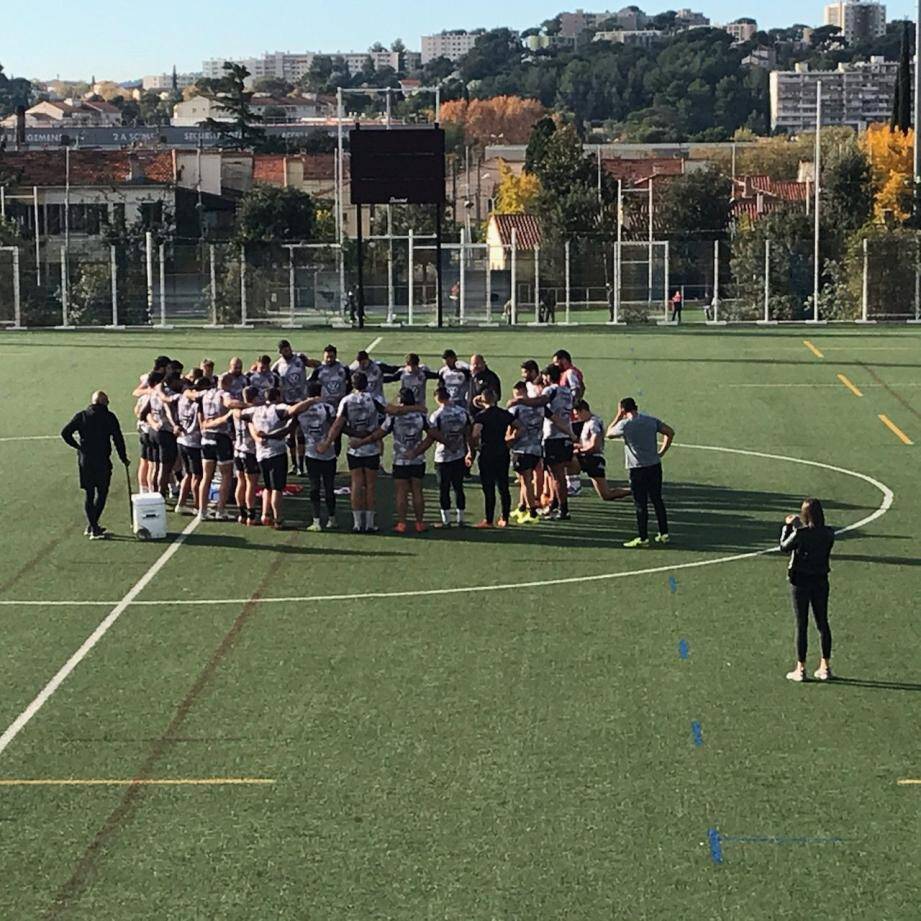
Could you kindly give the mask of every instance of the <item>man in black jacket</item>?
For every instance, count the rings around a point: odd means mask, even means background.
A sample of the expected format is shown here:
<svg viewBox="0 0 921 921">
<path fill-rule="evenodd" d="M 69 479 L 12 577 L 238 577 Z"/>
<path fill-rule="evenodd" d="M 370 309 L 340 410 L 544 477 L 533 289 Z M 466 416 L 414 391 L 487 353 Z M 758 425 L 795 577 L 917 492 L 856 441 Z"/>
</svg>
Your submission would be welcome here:
<svg viewBox="0 0 921 921">
<path fill-rule="evenodd" d="M 80 486 L 85 492 L 85 512 L 88 524 L 85 533 L 92 540 L 105 539 L 109 534 L 99 523 L 106 501 L 112 474 L 111 451 L 113 444 L 122 463 L 127 467 L 129 462 L 121 429 L 117 417 L 108 410 L 108 397 L 104 392 L 98 391 L 92 394 L 90 406 L 74 415 L 61 432 L 62 439 L 78 452 L 78 462 Z M 79 442 L 74 436 L 79 434 Z"/>
</svg>

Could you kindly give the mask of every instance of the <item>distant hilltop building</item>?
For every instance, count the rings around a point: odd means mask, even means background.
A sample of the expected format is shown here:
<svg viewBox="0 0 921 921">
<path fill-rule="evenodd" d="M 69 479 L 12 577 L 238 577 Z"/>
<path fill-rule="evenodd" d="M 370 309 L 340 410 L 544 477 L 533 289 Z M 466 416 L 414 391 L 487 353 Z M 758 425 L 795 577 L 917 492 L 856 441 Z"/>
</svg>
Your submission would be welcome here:
<svg viewBox="0 0 921 921">
<path fill-rule="evenodd" d="M 244 58 L 222 57 L 205 60 L 202 66 L 202 74 L 205 78 L 218 79 L 224 75 L 223 66 L 225 62 L 245 66 L 250 73 L 249 83 L 261 78 L 279 78 L 295 83 L 309 73 L 314 60 L 318 57 L 344 60 L 351 76 L 360 73 L 370 59 L 375 70 L 389 67 L 398 72 L 418 71 L 422 63 L 420 52 L 383 50 L 378 51 L 350 52 L 266 52 L 261 56 Z"/>
<path fill-rule="evenodd" d="M 736 43 L 742 43 L 750 41 L 758 30 L 757 23 L 754 19 L 748 18 L 741 18 L 722 26 L 723 30 L 730 34 Z"/>
<path fill-rule="evenodd" d="M 188 86 L 194 85 L 201 76 L 201 73 L 162 73 L 160 74 L 143 76 L 141 82 L 141 88 L 145 91 L 157 92 L 168 91 L 175 88 L 180 90 Z"/>
<path fill-rule="evenodd" d="M 474 46 L 478 38 L 486 32 L 483 28 L 471 31 L 463 30 L 450 30 L 432 35 L 422 35 L 421 40 L 421 61 L 423 65 L 442 56 L 452 61 L 457 61 L 469 52 Z"/>
<path fill-rule="evenodd" d="M 805 63 L 797 64 L 794 71 L 772 71 L 769 76 L 771 115 L 771 129 L 793 133 L 814 130 L 816 117 L 816 83 L 822 82 L 822 126 L 847 126 L 861 131 L 872 122 L 888 122 L 892 110 L 898 63 L 885 61 L 883 57 L 873 56 L 869 61 L 850 64 L 840 64 L 835 71 L 809 71 Z"/>
<path fill-rule="evenodd" d="M 859 41 L 883 36 L 886 32 L 886 5 L 874 2 L 859 2 L 859 0 L 841 0 L 841 2 L 826 5 L 824 9 L 824 24 L 838 27 L 846 41 L 850 44 Z"/>
</svg>

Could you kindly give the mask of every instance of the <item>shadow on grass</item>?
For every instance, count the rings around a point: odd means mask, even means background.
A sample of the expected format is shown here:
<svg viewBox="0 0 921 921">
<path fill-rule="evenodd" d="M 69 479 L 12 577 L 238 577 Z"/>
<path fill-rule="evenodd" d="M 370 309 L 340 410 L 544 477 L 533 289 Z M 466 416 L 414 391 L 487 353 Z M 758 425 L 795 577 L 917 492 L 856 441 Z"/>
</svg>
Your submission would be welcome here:
<svg viewBox="0 0 921 921">
<path fill-rule="evenodd" d="M 836 687 L 855 687 L 884 690 L 909 691 L 921 691 L 921 684 L 905 682 L 843 677 L 835 675 L 829 685 Z"/>
<path fill-rule="evenodd" d="M 859 562 L 900 566 L 916 567 L 921 566 L 921 558 L 913 557 L 883 556 L 877 556 L 866 554 L 840 554 L 832 552 L 832 562 L 840 561 Z"/>
</svg>

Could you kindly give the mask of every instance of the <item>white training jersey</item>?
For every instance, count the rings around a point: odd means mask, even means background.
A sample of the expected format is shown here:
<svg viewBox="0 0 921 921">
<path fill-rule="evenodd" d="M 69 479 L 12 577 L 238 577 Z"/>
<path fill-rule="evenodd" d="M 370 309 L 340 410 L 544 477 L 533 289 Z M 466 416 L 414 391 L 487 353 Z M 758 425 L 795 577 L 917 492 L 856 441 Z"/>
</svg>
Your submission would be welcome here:
<svg viewBox="0 0 921 921">
<path fill-rule="evenodd" d="M 306 394 L 306 386 L 308 375 L 308 367 L 306 363 L 306 356 L 302 354 L 294 354 L 290 359 L 280 358 L 273 364 L 272 369 L 278 376 L 282 397 L 287 403 L 295 403 L 303 400 Z"/>
<path fill-rule="evenodd" d="M 219 417 L 226 414 L 227 410 L 224 401 L 224 391 L 218 388 L 212 388 L 201 395 L 201 416 L 205 422 Z M 217 443 L 219 433 L 230 437 L 232 433 L 231 421 L 227 420 L 215 427 L 202 427 L 201 444 L 206 445 L 213 445 Z"/>
<path fill-rule="evenodd" d="M 359 393 L 354 392 L 345 396 L 339 405 L 337 416 L 345 418 L 345 425 L 344 430 L 347 437 L 365 437 L 378 428 L 384 408 L 372 398 L 367 392 Z M 376 441 L 356 448 L 348 447 L 348 454 L 355 456 L 362 456 L 369 457 L 381 454 L 380 442 Z"/>
<path fill-rule="evenodd" d="M 234 431 L 235 435 L 234 446 L 234 452 L 235 456 L 253 455 L 256 454 L 256 444 L 249 427 L 249 420 L 244 413 L 246 412 L 237 410 L 234 415 Z"/>
<path fill-rule="evenodd" d="M 592 415 L 590 419 L 583 424 L 580 436 L 580 442 L 583 452 L 591 456 L 604 456 L 604 425 L 601 419 L 596 415 Z M 591 444 L 593 437 L 597 437 L 597 442 L 595 447 L 589 451 L 588 446 Z"/>
<path fill-rule="evenodd" d="M 277 375 L 272 370 L 264 371 L 257 370 L 248 374 L 249 385 L 258 389 L 262 399 L 264 400 L 269 390 L 279 386 Z"/>
<path fill-rule="evenodd" d="M 567 387 L 561 384 L 551 384 L 543 390 L 542 395 L 550 397 L 550 401 L 546 405 L 544 427 L 544 440 L 569 440 L 570 436 L 565 432 L 559 429 L 550 416 L 557 415 L 568 419 L 571 415 L 574 401 L 572 391 Z"/>
<path fill-rule="evenodd" d="M 545 415 L 544 408 L 531 406 L 523 404 L 516 404 L 507 409 L 518 425 L 516 438 L 510 449 L 515 453 L 542 456 L 542 440 Z"/>
<path fill-rule="evenodd" d="M 457 361 L 453 369 L 445 365 L 438 372 L 438 377 L 441 385 L 448 391 L 449 403 L 466 407 L 469 403 L 471 375 L 469 365 Z"/>
<path fill-rule="evenodd" d="M 297 420 L 305 440 L 305 453 L 308 458 L 325 461 L 335 460 L 335 446 L 331 445 L 325 453 L 319 452 L 317 448 L 318 443 L 325 440 L 331 428 L 336 416 L 335 410 L 327 403 L 316 403 L 299 413 Z"/>
<path fill-rule="evenodd" d="M 349 387 L 349 371 L 341 362 L 337 361 L 329 364 L 324 363 L 313 370 L 310 380 L 319 382 L 321 386 L 321 399 L 335 407 L 348 391 Z"/>
<path fill-rule="evenodd" d="M 462 406 L 447 404 L 434 411 L 429 419 L 430 426 L 438 430 L 446 439 L 444 443 L 439 442 L 436 449 L 435 456 L 436 463 L 448 463 L 464 458 L 467 452 L 467 446 L 465 434 L 471 423 L 471 418 L 467 410 Z"/>
<path fill-rule="evenodd" d="M 288 417 L 288 407 L 285 403 L 263 405 L 244 410 L 242 415 L 251 421 L 256 431 L 267 433 L 282 427 Z M 284 455 L 287 451 L 285 438 L 267 438 L 256 442 L 256 456 L 259 461 L 267 460 L 278 455 Z"/>
<path fill-rule="evenodd" d="M 182 431 L 177 438 L 179 444 L 189 448 L 197 448 L 201 446 L 202 433 L 199 422 L 199 403 L 197 399 L 192 399 L 182 396 L 177 404 L 177 415 L 179 425 Z"/>
<path fill-rule="evenodd" d="M 424 456 L 410 457 L 411 452 L 421 444 L 429 427 L 429 423 L 424 414 L 420 412 L 412 412 L 404 414 L 389 415 L 382 424 L 383 432 L 393 434 L 393 466 L 405 466 L 421 464 L 425 461 Z"/>
<path fill-rule="evenodd" d="M 231 374 L 231 380 L 226 390 L 234 400 L 241 400 L 243 391 L 248 384 L 247 375 L 242 372 L 238 375 Z"/>
</svg>

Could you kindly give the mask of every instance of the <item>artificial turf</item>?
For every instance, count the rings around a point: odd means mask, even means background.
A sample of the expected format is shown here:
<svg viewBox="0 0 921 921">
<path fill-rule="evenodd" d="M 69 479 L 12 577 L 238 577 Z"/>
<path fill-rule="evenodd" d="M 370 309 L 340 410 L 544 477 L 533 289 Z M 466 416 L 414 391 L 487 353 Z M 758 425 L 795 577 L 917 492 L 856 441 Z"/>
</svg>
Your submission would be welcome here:
<svg viewBox="0 0 921 921">
<path fill-rule="evenodd" d="M 619 397 L 629 395 L 677 429 L 677 445 L 665 461 L 673 545 L 642 552 L 620 547 L 634 533 L 630 504 L 602 503 L 587 491 L 573 502 L 573 520 L 493 532 L 456 531 L 408 537 L 272 531 L 202 523 L 0 756 L 0 780 L 253 778 L 275 781 L 265 785 L 0 786 L 0 918 L 149 919 L 740 919 L 762 921 L 819 914 L 844 919 L 915 920 L 921 904 L 921 786 L 899 786 L 898 779 L 921 779 L 921 632 L 918 625 L 918 447 L 905 445 L 878 418 L 883 413 L 914 442 L 921 442 L 921 335 L 908 327 L 774 329 L 290 331 L 293 346 L 315 355 L 332 336 L 344 358 L 379 336 L 374 355 L 393 362 L 412 349 L 434 366 L 444 346 L 483 353 L 508 390 L 521 360 L 568 348 L 585 373 L 592 409 L 609 421 Z M 96 605 L 0 605 L 0 732 L 4 731 L 165 550 L 169 542 L 85 541 L 73 454 L 58 440 L 18 440 L 54 434 L 96 387 L 108 390 L 125 429 L 131 429 L 130 391 L 155 354 L 252 360 L 278 339 L 272 330 L 7 333 L 0 334 L 0 456 L 2 463 L 0 601 L 100 602 Z M 838 528 L 872 515 L 885 499 L 879 487 L 844 470 L 870 476 L 895 493 L 889 512 L 838 540 L 832 577 L 835 683 L 794 686 L 782 677 L 792 664 L 792 625 L 782 560 L 776 553 L 714 562 L 769 547 L 804 494 L 818 494 Z M 104 523 L 127 537 L 126 485 L 117 478 Z M 608 445 L 609 479 L 622 480 L 620 446 Z M 468 486 L 469 518 L 478 518 L 482 500 L 475 480 Z M 389 522 L 391 480 L 380 481 L 381 519 Z M 290 520 L 304 523 L 306 499 L 289 500 Z M 437 514 L 432 480 L 427 481 L 430 520 Z M 171 514 L 171 539 L 189 520 Z M 772 455 L 707 451 L 691 444 Z"/>
</svg>

